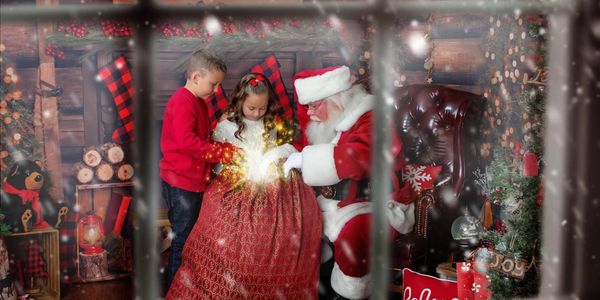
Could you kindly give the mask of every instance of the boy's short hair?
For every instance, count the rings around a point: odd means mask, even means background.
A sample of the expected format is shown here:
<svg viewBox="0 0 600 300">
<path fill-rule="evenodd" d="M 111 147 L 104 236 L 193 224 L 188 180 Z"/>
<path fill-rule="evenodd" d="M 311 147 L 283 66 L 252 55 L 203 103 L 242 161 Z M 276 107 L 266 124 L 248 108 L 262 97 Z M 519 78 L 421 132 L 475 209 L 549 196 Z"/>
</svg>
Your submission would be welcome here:
<svg viewBox="0 0 600 300">
<path fill-rule="evenodd" d="M 189 60 L 186 74 L 186 78 L 189 78 L 193 72 L 200 72 L 204 75 L 216 70 L 226 73 L 227 69 L 226 65 L 222 59 L 218 56 L 206 50 L 202 49 L 197 51 L 192 54 Z"/>
</svg>

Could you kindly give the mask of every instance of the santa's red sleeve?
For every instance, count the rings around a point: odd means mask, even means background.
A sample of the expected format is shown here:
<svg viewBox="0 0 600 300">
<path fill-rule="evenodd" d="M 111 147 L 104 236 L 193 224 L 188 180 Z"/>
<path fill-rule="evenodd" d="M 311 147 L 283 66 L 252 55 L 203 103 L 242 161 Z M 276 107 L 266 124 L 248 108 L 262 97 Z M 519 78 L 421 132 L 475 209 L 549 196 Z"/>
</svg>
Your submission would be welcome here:
<svg viewBox="0 0 600 300">
<path fill-rule="evenodd" d="M 233 155 L 237 148 L 230 144 L 225 143 L 213 142 L 208 138 L 204 138 L 201 136 L 210 136 L 210 127 L 198 128 L 198 118 L 202 122 L 203 114 L 198 115 L 198 111 L 189 108 L 194 106 L 193 101 L 197 101 L 195 99 L 181 98 L 171 104 L 173 119 L 173 128 L 178 128 L 169 134 L 173 135 L 173 140 L 177 145 L 179 151 L 187 153 L 196 159 L 212 163 L 230 163 Z"/>
</svg>

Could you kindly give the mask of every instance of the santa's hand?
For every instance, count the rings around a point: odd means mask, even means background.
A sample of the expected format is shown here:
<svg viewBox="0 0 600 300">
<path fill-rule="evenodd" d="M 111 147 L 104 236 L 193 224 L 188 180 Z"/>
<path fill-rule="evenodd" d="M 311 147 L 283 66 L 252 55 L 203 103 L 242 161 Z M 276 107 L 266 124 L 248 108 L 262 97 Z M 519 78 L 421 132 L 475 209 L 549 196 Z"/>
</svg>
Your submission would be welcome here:
<svg viewBox="0 0 600 300">
<path fill-rule="evenodd" d="M 298 153 L 292 153 L 284 164 L 283 166 L 284 172 L 285 177 L 288 177 L 288 175 L 291 169 L 298 169 L 302 167 L 302 153 L 300 152 Z"/>
</svg>

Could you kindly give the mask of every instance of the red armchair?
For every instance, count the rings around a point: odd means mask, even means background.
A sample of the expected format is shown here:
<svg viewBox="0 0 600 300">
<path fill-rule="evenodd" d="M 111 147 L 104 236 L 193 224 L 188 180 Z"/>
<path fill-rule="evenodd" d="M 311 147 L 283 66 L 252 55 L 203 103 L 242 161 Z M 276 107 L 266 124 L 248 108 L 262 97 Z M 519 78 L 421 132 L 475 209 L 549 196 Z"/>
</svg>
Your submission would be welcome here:
<svg viewBox="0 0 600 300">
<path fill-rule="evenodd" d="M 456 246 L 450 234 L 451 223 L 461 214 L 466 198 L 475 198 L 472 172 L 479 162 L 478 153 L 475 146 L 481 118 L 481 100 L 479 95 L 435 85 L 414 85 L 398 89 L 396 94 L 398 101 L 397 129 L 404 144 L 404 153 L 409 163 L 421 165 L 442 165 L 442 170 L 437 178 L 433 188 L 420 193 L 415 201 L 416 224 L 413 232 L 394 241 L 394 267 L 399 268 L 410 267 L 424 273 L 433 274 L 438 263 L 448 260 L 448 255 L 454 251 Z"/>
</svg>

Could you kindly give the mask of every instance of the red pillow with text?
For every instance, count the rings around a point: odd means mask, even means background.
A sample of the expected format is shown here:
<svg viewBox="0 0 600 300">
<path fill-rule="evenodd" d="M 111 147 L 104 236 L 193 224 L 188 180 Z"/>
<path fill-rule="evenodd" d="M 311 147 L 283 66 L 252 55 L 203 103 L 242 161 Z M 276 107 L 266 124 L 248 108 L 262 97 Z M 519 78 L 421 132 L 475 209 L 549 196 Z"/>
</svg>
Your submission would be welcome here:
<svg viewBox="0 0 600 300">
<path fill-rule="evenodd" d="M 410 187 L 409 190 L 411 194 L 411 199 L 416 199 L 417 195 L 421 192 L 428 189 L 432 188 L 435 182 L 435 181 L 442 169 L 442 166 L 425 166 L 413 164 L 408 164 L 403 167 L 402 172 L 402 180 L 406 188 L 407 184 Z"/>
<path fill-rule="evenodd" d="M 457 281 L 446 280 L 427 275 L 421 274 L 413 271 L 407 268 L 403 269 L 403 300 L 406 299 L 410 300 L 417 299 L 458 300 Z"/>
</svg>

